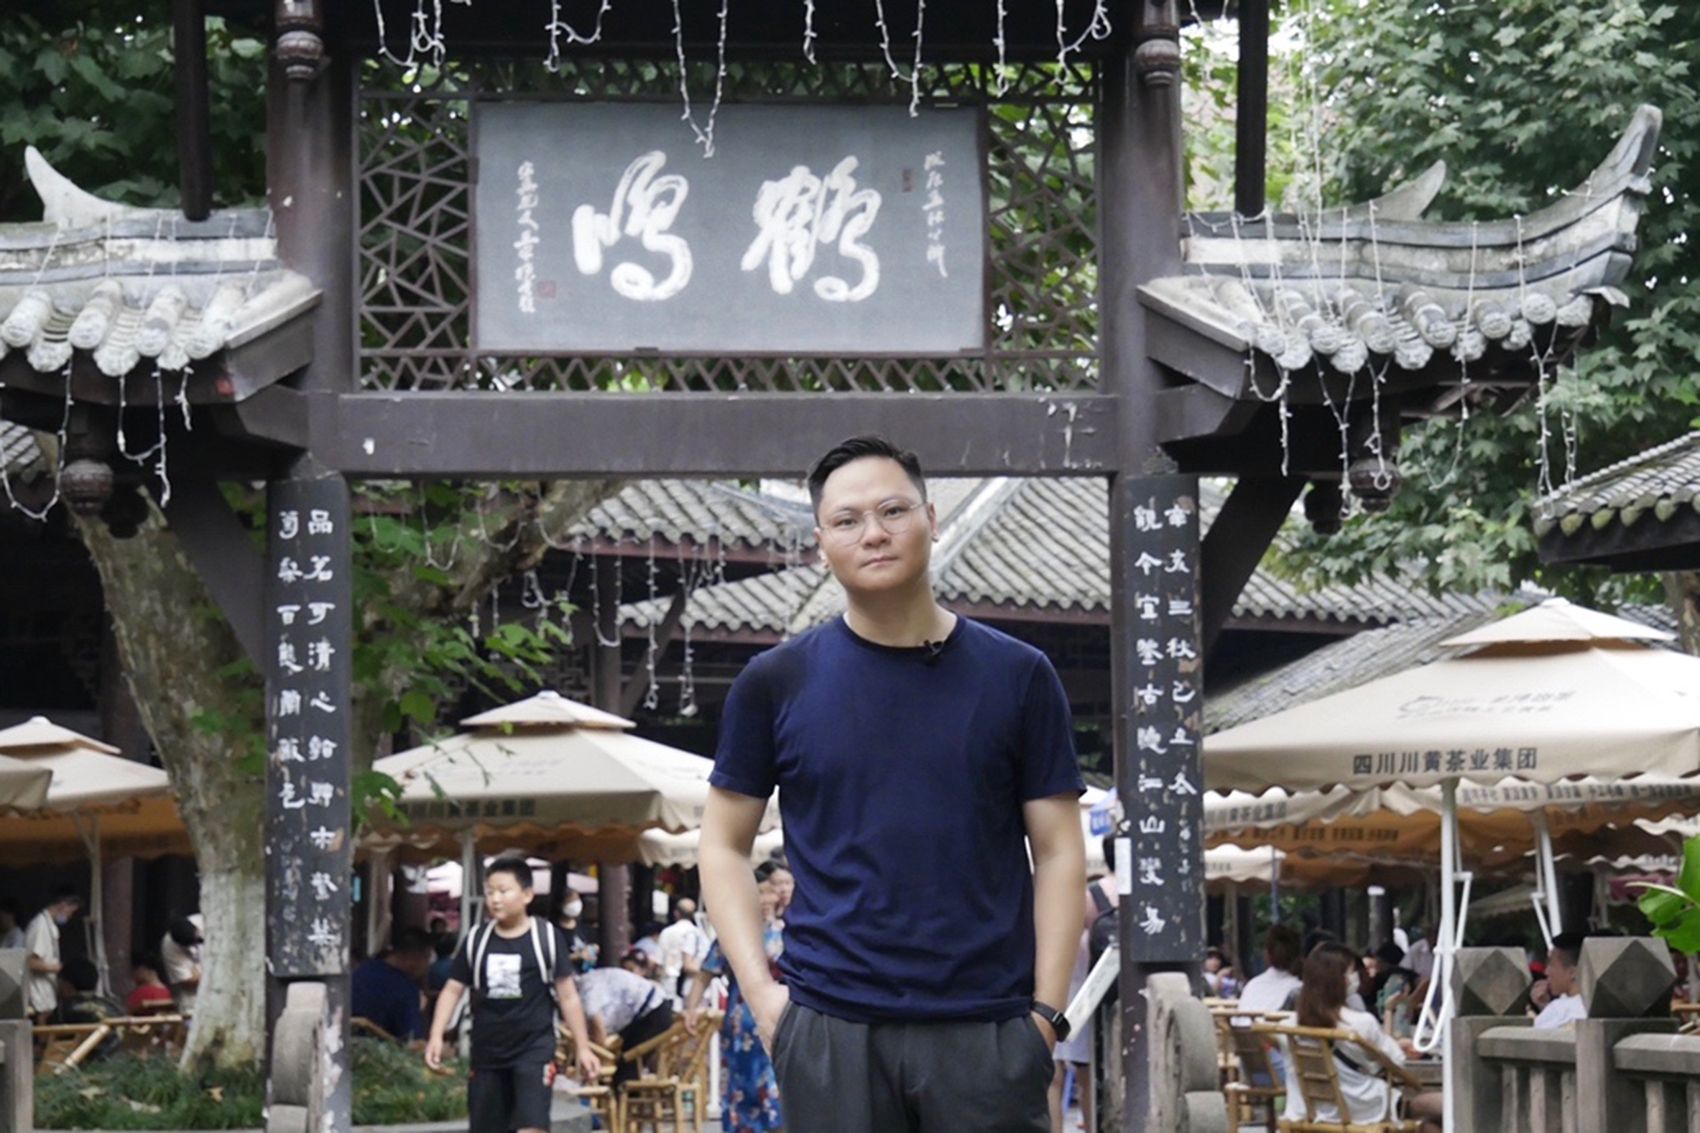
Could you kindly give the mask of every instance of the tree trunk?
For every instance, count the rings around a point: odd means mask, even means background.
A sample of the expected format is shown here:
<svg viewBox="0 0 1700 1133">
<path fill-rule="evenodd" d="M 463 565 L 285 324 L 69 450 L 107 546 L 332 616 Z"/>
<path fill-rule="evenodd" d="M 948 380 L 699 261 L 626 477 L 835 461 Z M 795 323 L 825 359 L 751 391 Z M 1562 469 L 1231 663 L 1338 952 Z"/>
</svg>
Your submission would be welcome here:
<svg viewBox="0 0 1700 1133">
<path fill-rule="evenodd" d="M 131 695 L 171 778 L 200 872 L 201 911 L 205 918 L 205 944 L 197 1006 L 184 1054 L 184 1066 L 252 1066 L 264 1051 L 264 953 L 263 762 L 244 758 L 258 751 L 263 727 L 261 687 L 221 614 L 161 517 L 156 512 L 135 538 L 116 541 L 98 521 L 77 524 L 99 574 Z"/>
<path fill-rule="evenodd" d="M 1700 655 L 1700 571 L 1662 572 L 1667 599 L 1676 617 L 1679 637 L 1682 648 L 1691 655 Z"/>
</svg>

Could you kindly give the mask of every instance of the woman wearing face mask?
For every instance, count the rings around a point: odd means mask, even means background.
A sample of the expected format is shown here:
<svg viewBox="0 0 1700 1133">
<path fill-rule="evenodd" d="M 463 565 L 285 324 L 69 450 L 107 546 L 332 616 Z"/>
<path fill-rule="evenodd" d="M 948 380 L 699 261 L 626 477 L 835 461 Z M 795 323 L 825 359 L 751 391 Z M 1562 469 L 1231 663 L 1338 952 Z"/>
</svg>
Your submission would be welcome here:
<svg viewBox="0 0 1700 1133">
<path fill-rule="evenodd" d="M 1416 1053 L 1408 1040 L 1396 1041 L 1386 1034 L 1373 1015 L 1347 1005 L 1348 997 L 1360 994 L 1359 959 L 1354 951 L 1338 942 L 1319 945 L 1305 960 L 1297 1005 L 1297 1025 L 1304 1027 L 1351 1030 L 1399 1066 Z M 1370 1055 L 1355 1044 L 1343 1042 L 1335 1045 L 1335 1068 L 1347 1110 L 1346 1121 L 1367 1124 L 1382 1121 L 1388 1110 L 1388 1086 Z M 1287 1058 L 1287 1121 L 1341 1122 L 1342 1118 L 1331 1106 L 1322 1106 L 1311 1116 L 1299 1089 L 1296 1064 Z M 1406 1116 L 1423 1120 L 1423 1133 L 1440 1133 L 1444 1098 L 1439 1090 L 1405 1097 L 1402 1108 Z"/>
<path fill-rule="evenodd" d="M 594 964 L 595 954 L 592 943 L 583 933 L 578 922 L 583 910 L 582 899 L 575 893 L 569 891 L 559 913 L 558 924 L 567 945 L 569 957 L 578 970 L 587 970 Z"/>
</svg>

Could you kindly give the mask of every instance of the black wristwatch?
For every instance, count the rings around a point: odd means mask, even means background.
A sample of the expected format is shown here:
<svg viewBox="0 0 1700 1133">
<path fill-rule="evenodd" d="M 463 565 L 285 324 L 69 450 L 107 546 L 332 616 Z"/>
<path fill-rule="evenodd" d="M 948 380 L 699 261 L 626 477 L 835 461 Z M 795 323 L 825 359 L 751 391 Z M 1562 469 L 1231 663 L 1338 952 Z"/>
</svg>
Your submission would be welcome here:
<svg viewBox="0 0 1700 1133">
<path fill-rule="evenodd" d="M 1071 1031 L 1071 1027 L 1068 1017 L 1061 1011 L 1034 999 L 1031 1003 L 1031 1011 L 1045 1020 L 1050 1024 L 1059 1042 L 1067 1039 Z"/>
</svg>

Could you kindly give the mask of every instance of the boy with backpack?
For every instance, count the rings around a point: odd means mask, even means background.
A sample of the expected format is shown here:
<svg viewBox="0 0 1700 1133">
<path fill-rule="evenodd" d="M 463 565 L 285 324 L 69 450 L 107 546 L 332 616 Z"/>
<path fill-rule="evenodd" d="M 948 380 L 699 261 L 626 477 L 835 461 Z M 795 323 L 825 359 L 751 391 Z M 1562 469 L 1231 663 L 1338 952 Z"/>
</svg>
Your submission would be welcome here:
<svg viewBox="0 0 1700 1133">
<path fill-rule="evenodd" d="M 574 1039 L 578 1068 L 585 1081 L 595 1083 L 601 1066 L 590 1047 L 586 1019 L 572 975 L 572 964 L 557 927 L 528 913 L 534 895 L 529 864 L 520 857 L 503 857 L 486 869 L 485 899 L 490 921 L 467 935 L 454 960 L 448 980 L 438 998 L 425 1053 L 426 1065 L 435 1070 L 441 1067 L 445 1031 L 465 990 L 471 988 L 472 1044 L 468 1094 L 470 1133 L 540 1133 L 550 1128 L 557 1013 Z"/>
</svg>

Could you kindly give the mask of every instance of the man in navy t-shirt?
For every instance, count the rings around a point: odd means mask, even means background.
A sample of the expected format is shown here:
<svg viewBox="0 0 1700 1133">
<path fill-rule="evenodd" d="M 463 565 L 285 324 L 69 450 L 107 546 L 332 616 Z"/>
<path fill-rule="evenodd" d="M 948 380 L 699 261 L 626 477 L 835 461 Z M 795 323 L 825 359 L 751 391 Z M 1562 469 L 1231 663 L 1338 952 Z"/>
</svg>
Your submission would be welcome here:
<svg viewBox="0 0 1700 1133">
<path fill-rule="evenodd" d="M 823 456 L 808 477 L 821 552 L 849 599 L 846 614 L 756 657 L 734 683 L 725 707 L 701 844 L 701 870 L 709 914 L 776 1066 L 787 1130 L 796 1133 L 1044 1133 L 1050 1129 L 1046 1093 L 1083 916 L 1084 852 L 1077 801 L 1081 788 L 1066 697 L 1052 665 L 1038 650 L 937 605 L 928 568 L 938 525 L 916 457 L 877 437 L 848 440 Z M 748 854 L 769 796 L 777 786 L 796 887 L 786 918 L 779 982 L 770 975 Z"/>
<path fill-rule="evenodd" d="M 380 956 L 369 958 L 355 969 L 351 978 L 351 1008 L 353 1016 L 365 1019 L 396 1039 L 409 1043 L 426 1037 L 426 1030 L 422 1012 L 421 986 L 434 956 L 431 939 L 422 929 L 408 928 L 398 933 L 390 949 Z"/>
</svg>

